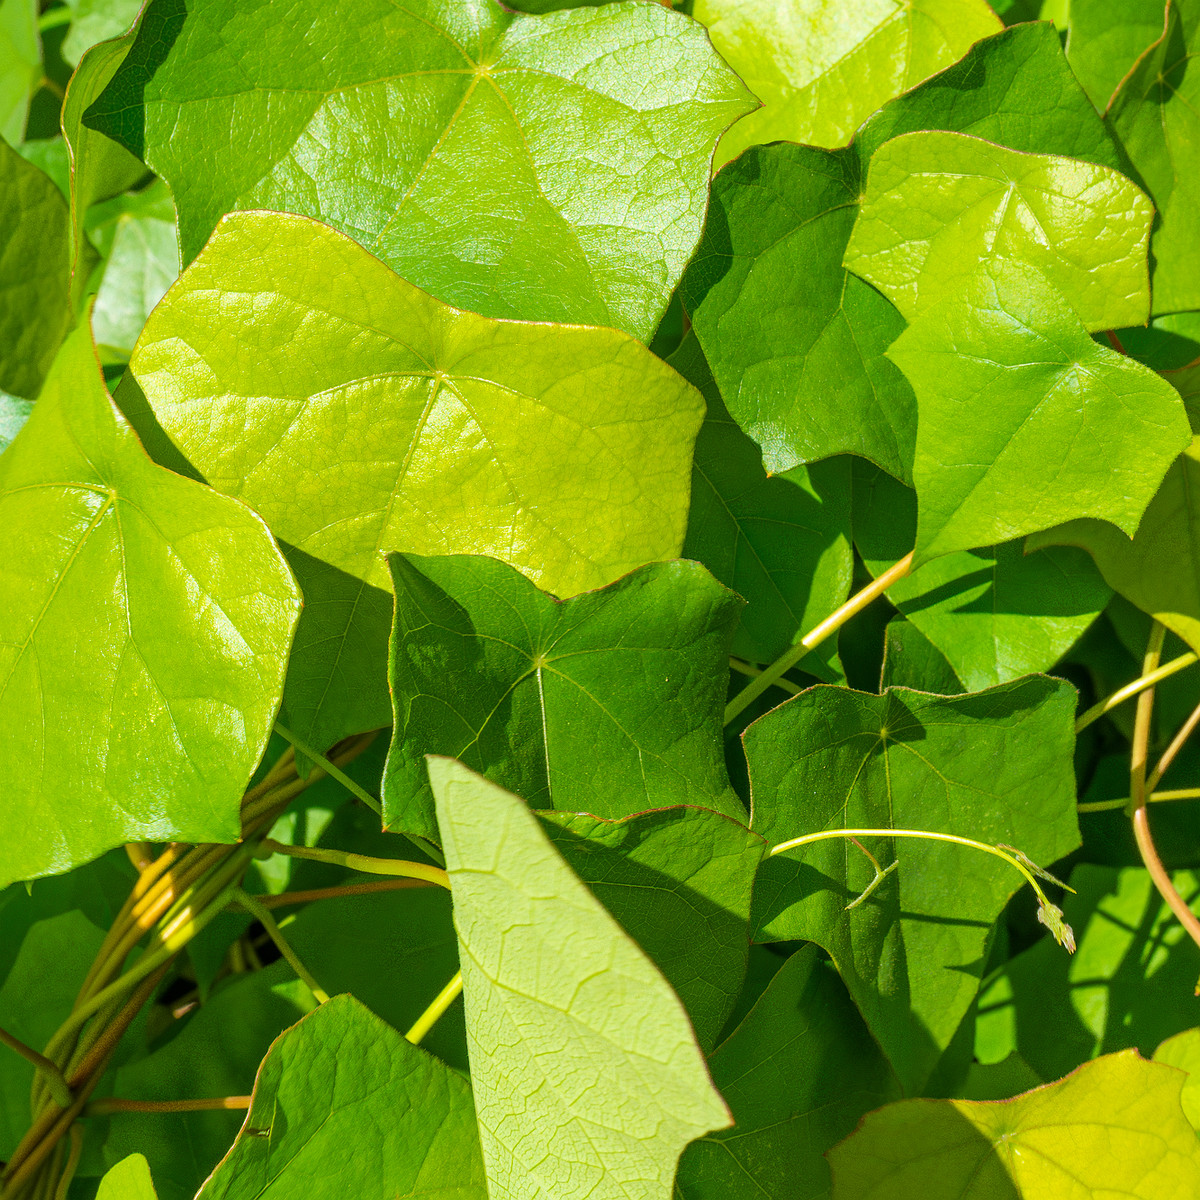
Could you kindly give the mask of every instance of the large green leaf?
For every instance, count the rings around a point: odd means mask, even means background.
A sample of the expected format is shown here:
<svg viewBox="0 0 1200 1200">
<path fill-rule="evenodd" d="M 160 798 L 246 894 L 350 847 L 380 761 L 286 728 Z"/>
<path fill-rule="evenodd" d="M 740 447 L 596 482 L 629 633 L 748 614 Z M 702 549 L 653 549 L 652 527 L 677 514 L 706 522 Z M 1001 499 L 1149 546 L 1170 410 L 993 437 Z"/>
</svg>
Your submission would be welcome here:
<svg viewBox="0 0 1200 1200">
<path fill-rule="evenodd" d="M 1066 543 L 1086 548 L 1095 559 L 1106 580 L 1116 591 L 1164 624 L 1200 653 L 1200 436 L 1171 467 L 1131 540 L 1103 521 L 1075 521 L 1030 540 L 1039 544 Z"/>
<path fill-rule="evenodd" d="M 71 320 L 69 301 L 70 267 L 69 218 L 67 204 L 50 178 L 0 139 L 0 227 L 6 231 L 0 250 L 0 390 L 35 400 Z"/>
<path fill-rule="evenodd" d="M 0 772 L 8 781 L 5 803 L 11 831 L 0 857 L 2 882 L 68 869 L 130 839 L 234 841 L 240 833 L 240 795 L 268 740 L 300 600 L 293 580 L 262 522 L 240 504 L 152 464 L 106 393 L 85 321 L 64 346 L 34 412 L 0 462 L 0 723 Z"/>
<path fill-rule="evenodd" d="M 751 725 L 744 737 L 752 784 L 752 827 L 773 844 L 831 828 L 889 828 L 932 831 L 1016 846 L 1036 861 L 1051 863 L 1078 845 L 1072 760 L 1075 692 L 1069 684 L 1037 676 L 970 695 L 942 697 L 893 688 L 880 697 L 823 685 L 808 690 Z M 829 949 L 868 1023 L 909 1092 L 921 1088 L 976 995 L 993 923 L 1022 881 L 1014 869 L 993 857 L 964 847 L 914 839 L 865 839 L 882 867 L 900 863 L 862 905 L 846 908 L 872 881 L 875 871 L 864 853 L 839 837 L 765 859 L 755 893 L 756 940 L 813 940 Z"/>
<path fill-rule="evenodd" d="M 1000 543 L 1080 517 L 1101 517 L 1132 535 L 1173 459 L 1188 445 L 1191 434 L 1183 405 L 1173 388 L 1153 372 L 1093 340 L 1060 292 L 1038 270 L 997 259 L 984 264 L 959 295 L 942 299 L 909 326 L 887 353 L 912 382 L 920 412 L 914 478 L 920 502 L 916 548 L 918 562 L 956 551 Z"/>
<path fill-rule="evenodd" d="M 449 308 L 401 279 L 349 239 L 306 218 L 268 213 L 231 214 L 151 316 L 129 365 L 164 431 L 211 485 L 254 506 L 278 537 L 349 574 L 382 587 L 390 585 L 382 550 L 491 553 L 512 563 L 561 596 L 604 584 L 646 561 L 677 556 L 685 532 L 692 450 L 705 408 L 698 393 L 635 340 L 615 330 L 496 321 Z"/>
<path fill-rule="evenodd" d="M 625 3 L 535 17 L 511 14 L 490 0 L 360 0 L 334 10 L 320 0 L 306 0 L 282 22 L 270 7 L 248 8 L 237 0 L 185 4 L 176 1 L 149 6 L 128 59 L 88 115 L 89 124 L 126 144 L 171 184 L 179 209 L 183 261 L 195 257 L 223 214 L 237 209 L 272 209 L 312 216 L 348 233 L 405 277 L 447 302 L 491 316 L 616 326 L 648 342 L 692 251 L 702 224 L 713 148 L 720 132 L 751 107 L 751 99 L 693 22 L 658 5 Z"/>
<path fill-rule="evenodd" d="M 42 79 L 42 52 L 37 28 L 38 0 L 0 0 L 0 139 L 14 146 L 24 139 L 30 99 Z"/>
<path fill-rule="evenodd" d="M 747 599 L 732 646 L 733 652 L 755 662 L 770 662 L 842 604 L 849 595 L 853 564 L 849 533 L 850 514 L 849 461 L 844 458 L 769 476 L 763 466 L 761 451 L 729 417 L 695 336 L 690 334 L 668 361 L 703 393 L 709 410 L 697 440 L 693 465 L 691 504 L 683 556 L 702 562 L 723 583 Z M 836 639 L 831 639 L 801 661 L 802 668 L 829 680 L 841 675 L 836 663 Z"/>
<path fill-rule="evenodd" d="M 1120 166 L 1112 140 L 1069 69 L 1052 26 L 1028 23 L 977 44 L 965 60 L 889 104 L 866 125 L 853 148 L 835 153 L 780 144 L 751 150 L 716 177 L 704 239 L 683 281 L 683 298 L 730 415 L 762 448 L 766 470 L 776 474 L 798 464 L 846 452 L 864 456 L 899 478 L 910 481 L 917 413 L 910 385 L 882 354 L 903 328 L 903 318 L 880 294 L 846 272 L 841 262 L 861 195 L 866 161 L 887 139 L 923 128 L 958 131 L 1027 153 L 1062 154 L 1111 167 Z"/>
<path fill-rule="evenodd" d="M 1089 555 L 1072 547 L 1049 547 L 1029 553 L 1020 540 L 998 546 L 947 554 L 916 569 L 889 588 L 887 597 L 940 652 L 968 690 L 977 690 L 1053 667 L 1104 609 L 1113 594 Z M 894 564 L 914 544 L 917 521 L 916 495 L 884 473 L 856 468 L 854 480 L 854 539 L 869 571 L 876 576 Z"/>
<path fill-rule="evenodd" d="M 730 1124 L 729 1112 L 712 1084 L 682 1005 L 653 965 L 555 851 L 524 802 L 451 760 L 434 758 L 429 765 L 452 886 L 460 946 L 473 1085 L 490 1198 L 504 1200 L 669 1200 L 680 1153 L 692 1139 Z"/>
<path fill-rule="evenodd" d="M 1200 1029 L 1193 1028 L 1166 1040 L 1154 1052 L 1154 1061 L 1176 1067 L 1188 1073 L 1188 1078 L 1183 1087 L 1181 1101 L 1184 1112 L 1193 1127 L 1200 1130 Z"/>
<path fill-rule="evenodd" d="M 764 103 L 764 108 L 741 121 L 721 142 L 717 160 L 727 162 L 751 144 L 787 140 L 826 148 L 847 144 L 860 124 L 883 104 L 961 58 L 974 42 L 1000 31 L 1002 26 L 984 0 L 867 0 L 848 6 L 821 0 L 695 0 L 694 15 L 708 27 L 715 46 Z"/>
<path fill-rule="evenodd" d="M 748 961 L 751 890 L 765 844 L 760 837 L 730 818 L 699 807 L 658 809 L 614 822 L 576 813 L 539 813 L 545 832 L 564 859 L 658 967 L 686 1007 L 701 1048 L 709 1051 L 724 1027 L 738 997 Z"/>
<path fill-rule="evenodd" d="M 349 996 L 336 996 L 275 1041 L 259 1072 L 249 1113 L 236 1143 L 198 1194 L 197 1200 L 291 1200 L 301 1194 L 311 1200 L 391 1200 L 398 1196 L 418 1196 L 439 1200 L 487 1200 L 469 1083 L 433 1056 L 412 1044 Z"/>
<path fill-rule="evenodd" d="M 158 1200 L 146 1158 L 135 1152 L 111 1168 L 101 1180 L 95 1200 Z"/>
<path fill-rule="evenodd" d="M 504 563 L 484 557 L 392 555 L 396 600 L 389 677 L 396 717 L 384 786 L 385 826 L 440 841 L 423 756 L 433 753 L 455 757 L 539 807 L 613 817 L 676 804 L 696 804 L 745 817 L 725 771 L 721 729 L 728 675 L 729 643 L 741 603 L 702 567 L 689 561 L 649 565 L 605 588 L 560 603 Z"/>
<path fill-rule="evenodd" d="M 1077 893 L 1063 898 L 1064 915 L 1077 935 L 1077 953 L 1068 959 L 1054 945 L 1038 943 L 1006 962 L 981 995 L 974 1051 L 982 1063 L 998 1062 L 1014 1050 L 1044 1079 L 1054 1079 L 1097 1055 L 1134 1047 L 1148 1056 L 1163 1039 L 1195 1025 L 1198 1005 L 1194 992 L 1196 971 L 1192 943 L 1159 896 L 1147 872 L 1142 867 L 1115 869 L 1081 862 L 1069 877 Z M 1200 882 L 1193 872 L 1174 872 L 1172 881 L 1189 902 L 1195 902 Z"/>
<path fill-rule="evenodd" d="M 113 1092 L 125 1099 L 154 1101 L 246 1095 L 253 1085 L 259 1064 L 274 1039 L 313 1007 L 312 996 L 285 962 L 277 962 L 262 970 L 234 976 L 188 1018 L 182 1029 L 155 1051 L 113 1073 Z M 242 1123 L 243 1114 L 233 1109 L 184 1113 L 113 1114 L 103 1145 L 105 1163 L 113 1164 L 136 1151 L 147 1155 L 161 1200 L 190 1200 L 226 1151 Z"/>
<path fill-rule="evenodd" d="M 1151 244 L 1155 266 L 1152 281 L 1154 314 L 1200 309 L 1200 226 L 1195 219 L 1200 200 L 1200 75 L 1188 66 L 1200 43 L 1200 6 L 1194 1 L 1169 0 L 1165 29 L 1126 75 L 1110 103 L 1106 115 L 1158 209 L 1160 220 L 1154 231 Z"/>
<path fill-rule="evenodd" d="M 1090 331 L 1145 323 L 1149 317 L 1150 296 L 1146 256 L 1154 210 L 1137 186 L 1113 169 L 1058 156 L 1019 153 L 968 135 L 938 131 L 908 133 L 883 144 L 872 156 L 863 201 L 845 254 L 846 267 L 881 290 L 910 322 L 943 300 L 961 295 L 981 263 L 999 259 L 1029 264 L 1051 277 Z"/>
<path fill-rule="evenodd" d="M 733 1129 L 714 1133 L 691 1144 L 681 1160 L 677 1185 L 680 1200 L 816 1200 L 829 1195 L 830 1175 L 823 1153 L 851 1131 L 864 1113 L 899 1096 L 894 1077 L 833 970 L 810 945 L 793 954 L 775 975 L 751 1011 L 709 1059 L 714 1080 L 729 1103 L 737 1125 Z"/>
<path fill-rule="evenodd" d="M 1183 1073 L 1126 1052 L 1088 1063 L 1062 1081 L 1004 1102 L 906 1100 L 869 1114 L 858 1131 L 830 1153 L 835 1200 L 1047 1200 L 1088 1200 L 1109 1195 L 1127 1200 L 1151 1200 L 1196 1194 L 1200 1187 L 1200 1143 L 1180 1108 Z"/>
<path fill-rule="evenodd" d="M 1143 52 L 1161 37 L 1164 24 L 1164 0 L 1069 0 L 1067 54 L 1071 65 L 1097 109 L 1103 112 L 1120 83 Z"/>
</svg>

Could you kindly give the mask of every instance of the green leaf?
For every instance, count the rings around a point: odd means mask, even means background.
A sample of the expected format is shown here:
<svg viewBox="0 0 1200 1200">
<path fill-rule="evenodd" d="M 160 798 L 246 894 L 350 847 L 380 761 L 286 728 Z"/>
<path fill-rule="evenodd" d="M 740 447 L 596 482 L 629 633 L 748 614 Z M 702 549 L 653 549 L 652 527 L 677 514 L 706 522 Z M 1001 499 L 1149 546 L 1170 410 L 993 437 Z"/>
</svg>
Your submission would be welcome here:
<svg viewBox="0 0 1200 1200">
<path fill-rule="evenodd" d="M 733 1129 L 712 1134 L 691 1144 L 680 1162 L 677 1190 L 681 1200 L 750 1200 L 828 1197 L 831 1176 L 823 1154 L 837 1141 L 851 1132 L 864 1113 L 899 1096 L 894 1077 L 833 970 L 810 945 L 793 954 L 776 974 L 751 1011 L 709 1059 L 714 1079 L 730 1106 L 737 1124 Z"/>
<path fill-rule="evenodd" d="M 0 453 L 7 449 L 27 420 L 33 408 L 33 402 L 0 392 Z"/>
<path fill-rule="evenodd" d="M 84 126 L 82 119 L 85 110 L 103 90 L 130 51 L 132 35 L 95 46 L 84 55 L 68 83 L 61 114 L 61 125 L 70 156 L 70 203 L 72 236 L 71 265 L 72 303 L 77 306 L 85 291 L 91 269 L 92 253 L 85 232 L 85 216 L 91 204 L 122 194 L 146 175 L 146 166 L 118 143 Z"/>
<path fill-rule="evenodd" d="M 1189 1195 L 1200 1189 L 1200 1143 L 1182 1114 L 1179 1098 L 1183 1080 L 1181 1073 L 1126 1052 L 1088 1063 L 1062 1081 L 1004 1102 L 905 1100 L 868 1115 L 858 1131 L 830 1153 L 835 1200 L 953 1200 L 963 1197 L 1018 1200 L 1024 1197 L 1096 1197 L 1109 1195 L 1138 1200 Z"/>
<path fill-rule="evenodd" d="M 147 1056 L 113 1073 L 113 1093 L 123 1098 L 158 1101 L 243 1095 L 249 1093 L 261 1060 L 274 1039 L 313 1007 L 311 995 L 285 962 L 277 962 L 262 970 L 236 975 L 200 1006 L 170 1040 Z M 112 1114 L 104 1145 L 105 1162 L 113 1163 L 138 1150 L 147 1156 L 162 1200 L 190 1200 L 228 1149 L 245 1115 L 233 1109 L 188 1113 Z"/>
<path fill-rule="evenodd" d="M 0 0 L 0 139 L 14 146 L 24 140 L 30 98 L 37 89 L 42 76 L 42 53 L 37 28 L 38 0 Z"/>
<path fill-rule="evenodd" d="M 1001 24 L 983 0 L 869 0 L 848 8 L 814 0 L 695 0 L 694 16 L 708 27 L 716 48 L 764 103 L 763 109 L 743 119 L 720 143 L 718 162 L 729 161 L 751 144 L 784 140 L 824 147 L 837 147 L 850 141 L 859 125 L 882 105 L 961 58 L 975 41 L 1001 31 Z"/>
<path fill-rule="evenodd" d="M 897 618 L 887 624 L 883 665 L 881 670 L 880 691 L 894 686 L 941 695 L 961 695 L 965 690 L 946 657 L 910 620 Z"/>
<path fill-rule="evenodd" d="M 754 662 L 771 662 L 848 599 L 851 578 L 849 461 L 845 459 L 792 469 L 779 476 L 767 476 L 760 451 L 729 417 L 695 337 L 691 334 L 668 361 L 704 394 L 709 411 L 696 442 L 687 535 L 682 554 L 705 564 L 715 577 L 747 600 L 732 646 L 733 652 Z M 818 652 L 801 659 L 801 667 L 828 679 L 840 677 L 835 638 L 828 640 Z"/>
<path fill-rule="evenodd" d="M 104 933 L 79 910 L 65 912 L 30 924 L 19 943 L 19 951 L 0 988 L 0 1027 L 39 1052 L 70 1013 L 80 987 L 104 939 Z M 9 1159 L 31 1124 L 30 1091 L 35 1075 L 33 1066 L 0 1043 L 0 1158 Z M 3 917 L 6 929 L 15 914 L 5 911 Z"/>
<path fill-rule="evenodd" d="M 748 953 L 751 891 L 764 847 L 763 840 L 732 819 L 704 809 L 683 807 L 654 810 L 613 822 L 578 813 L 539 813 L 545 834 L 574 871 L 661 971 L 687 1009 L 701 1049 L 711 1050 L 731 1014 L 745 977 Z"/>
<path fill-rule="evenodd" d="M 67 0 L 74 11 L 70 27 L 62 44 L 61 51 L 64 60 L 73 66 L 79 63 L 84 53 L 95 44 L 115 38 L 126 32 L 133 23 L 141 7 L 141 0 Z"/>
<path fill-rule="evenodd" d="M 261 521 L 242 506 L 150 463 L 104 388 L 85 322 L 66 343 L 34 412 L 0 462 L 0 724 L 9 734 L 0 745 L 0 771 L 9 782 L 5 801 L 13 829 L 0 861 L 2 882 L 68 869 L 130 840 L 234 841 L 239 836 L 241 792 L 265 746 L 276 711 L 291 634 L 301 604 L 294 583 Z"/>
<path fill-rule="evenodd" d="M 1188 1077 L 1182 1088 L 1181 1102 L 1185 1115 L 1194 1128 L 1200 1130 L 1200 1029 L 1190 1029 L 1164 1041 L 1154 1053 L 1154 1061 L 1178 1068 L 1188 1073 Z"/>
<path fill-rule="evenodd" d="M 686 306 L 729 413 L 763 449 L 764 465 L 772 474 L 843 452 L 863 456 L 902 480 L 910 482 L 917 410 L 910 385 L 883 354 L 903 328 L 903 318 L 880 294 L 846 272 L 841 261 L 854 222 L 867 160 L 887 139 L 920 129 L 950 129 L 1029 153 L 1066 155 L 1115 168 L 1121 164 L 1111 138 L 1072 74 L 1052 27 L 1029 23 L 980 42 L 963 61 L 891 103 L 865 125 L 853 149 L 833 152 L 783 145 L 753 149 L 715 178 L 705 236 L 681 286 Z"/>
<path fill-rule="evenodd" d="M 350 996 L 336 996 L 275 1041 L 258 1075 L 251 1109 L 235 1145 L 199 1193 L 197 1200 L 272 1200 L 303 1195 L 311 1200 L 390 1200 L 399 1195 L 455 1200 L 487 1200 L 469 1083 L 428 1053 L 409 1043 Z"/>
<path fill-rule="evenodd" d="M 1120 83 L 1143 52 L 1161 37 L 1164 24 L 1164 0 L 1069 0 L 1067 55 L 1072 67 L 1096 108 L 1103 112 Z"/>
<path fill-rule="evenodd" d="M 1078 845 L 1072 760 L 1075 691 L 1065 682 L 1037 676 L 968 696 L 940 697 L 893 688 L 880 697 L 823 685 L 810 689 L 753 723 L 744 736 L 752 787 L 752 827 L 773 845 L 802 835 L 836 828 L 890 828 L 931 831 L 1016 846 L 1036 862 L 1051 863 Z M 1003 861 L 966 847 L 915 839 L 864 839 L 882 868 L 900 863 L 857 908 L 846 909 L 872 882 L 875 872 L 867 856 L 845 839 L 833 838 L 766 859 L 759 873 L 754 910 L 755 940 L 811 939 L 829 950 L 859 1007 L 909 1093 L 921 1088 L 976 995 L 993 923 L 1021 884 L 1021 876 Z"/>
<path fill-rule="evenodd" d="M 1150 294 L 1146 256 L 1154 210 L 1145 195 L 1118 171 L 1058 156 L 1022 154 L 964 134 L 933 131 L 906 134 L 883 144 L 872 157 L 860 211 L 846 251 L 845 266 L 883 292 L 910 322 L 943 300 L 960 297 L 981 264 L 1001 260 L 1034 266 L 1052 279 L 1090 331 L 1145 323 L 1149 317 Z"/>
<path fill-rule="evenodd" d="M 390 560 L 396 596 L 389 679 L 396 715 L 383 792 L 385 827 L 440 840 L 424 762 L 426 753 L 452 755 L 541 808 L 587 812 L 609 819 L 668 805 L 695 804 L 744 818 L 744 811 L 727 780 L 721 736 L 730 640 L 741 603 L 696 563 L 651 564 L 605 588 L 560 603 L 503 563 L 484 557 L 393 555 Z"/>
<path fill-rule="evenodd" d="M 509 13 L 487 0 L 413 0 L 407 8 L 363 0 L 335 12 L 319 0 L 307 0 L 282 23 L 268 8 L 249 11 L 236 0 L 211 0 L 202 4 L 155 4 L 143 15 L 131 55 L 87 116 L 91 126 L 119 140 L 168 181 L 178 202 L 183 261 L 194 259 L 224 213 L 239 209 L 274 209 L 319 218 L 355 238 L 400 274 L 444 301 L 488 316 L 612 325 L 648 342 L 700 234 L 714 143 L 722 130 L 751 107 L 750 97 L 693 22 L 658 5 L 625 3 L 534 17 Z"/>
<path fill-rule="evenodd" d="M 1186 6 L 1172 0 L 1168 6 L 1165 28 L 1131 68 L 1110 102 L 1106 116 L 1158 210 L 1159 219 L 1150 242 L 1155 266 L 1152 279 L 1154 314 L 1200 309 L 1200 232 L 1195 217 L 1200 198 L 1200 77 L 1187 67 L 1200 42 L 1200 8 L 1194 2 Z"/>
<path fill-rule="evenodd" d="M 72 318 L 69 305 L 70 255 L 68 208 L 59 190 L 43 172 L 23 159 L 16 151 L 0 140 L 0 226 L 6 230 L 5 242 L 0 252 L 0 389 L 28 399 L 36 399 Z"/>
<path fill-rule="evenodd" d="M 1015 1050 L 1044 1079 L 1054 1079 L 1095 1056 L 1134 1047 L 1147 1056 L 1165 1038 L 1195 1025 L 1198 1005 L 1194 993 L 1197 974 L 1192 943 L 1159 896 L 1145 869 L 1139 868 L 1114 869 L 1081 862 L 1072 872 L 1069 881 L 1078 894 L 1063 897 L 1064 914 L 1078 938 L 1076 954 L 1068 958 L 1049 942 L 1040 942 L 1008 961 L 981 995 L 975 1049 L 978 1060 L 992 1064 Z M 1190 903 L 1196 900 L 1200 879 L 1192 872 L 1174 872 L 1172 881 Z"/>
<path fill-rule="evenodd" d="M 484 1161 L 492 1200 L 628 1200 L 669 1200 L 679 1155 L 692 1139 L 730 1124 L 729 1112 L 713 1086 L 681 1003 L 656 969 L 553 849 L 526 803 L 450 760 L 431 758 L 429 766 L 446 853 L 460 943 L 470 1057 Z"/>
<path fill-rule="evenodd" d="M 1093 341 L 1062 296 L 1044 276 L 1030 268 L 995 260 L 983 266 L 961 295 L 938 302 L 905 331 L 887 353 L 913 383 L 920 413 L 914 477 L 920 504 L 916 547 L 918 564 L 944 554 L 1000 543 L 1086 515 L 1110 521 L 1132 535 L 1166 470 L 1191 438 L 1185 412 L 1176 392 L 1152 371 Z"/>
<path fill-rule="evenodd" d="M 346 237 L 304 218 L 266 213 L 231 214 L 151 316 L 129 365 L 167 436 L 213 486 L 254 506 L 280 539 L 370 584 L 390 586 L 382 550 L 400 548 L 421 553 L 494 553 L 562 596 L 603 585 L 646 561 L 677 556 L 685 532 L 692 447 L 704 413 L 701 396 L 635 340 L 615 330 L 499 322 L 449 308 L 399 278 Z"/>
<path fill-rule="evenodd" d="M 101 1180 L 95 1200 L 158 1200 L 147 1161 L 143 1155 L 135 1152 L 111 1168 Z"/>
</svg>

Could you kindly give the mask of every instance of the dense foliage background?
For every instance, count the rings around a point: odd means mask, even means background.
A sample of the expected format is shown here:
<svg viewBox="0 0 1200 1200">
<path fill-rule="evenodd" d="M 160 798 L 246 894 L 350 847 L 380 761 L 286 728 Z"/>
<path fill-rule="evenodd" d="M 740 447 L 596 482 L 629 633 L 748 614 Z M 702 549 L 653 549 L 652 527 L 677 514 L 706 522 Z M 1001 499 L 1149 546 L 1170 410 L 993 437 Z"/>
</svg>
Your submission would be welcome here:
<svg viewBox="0 0 1200 1200">
<path fill-rule="evenodd" d="M 1188 907 L 1200 891 L 1200 674 L 1200 112 L 1198 0 L 860 0 L 696 0 L 692 3 L 418 0 L 0 0 L 0 1147 L 2 1200 L 334 1200 L 422 1195 L 450 1200 L 998 1200 L 1200 1196 L 1200 922 Z"/>
</svg>

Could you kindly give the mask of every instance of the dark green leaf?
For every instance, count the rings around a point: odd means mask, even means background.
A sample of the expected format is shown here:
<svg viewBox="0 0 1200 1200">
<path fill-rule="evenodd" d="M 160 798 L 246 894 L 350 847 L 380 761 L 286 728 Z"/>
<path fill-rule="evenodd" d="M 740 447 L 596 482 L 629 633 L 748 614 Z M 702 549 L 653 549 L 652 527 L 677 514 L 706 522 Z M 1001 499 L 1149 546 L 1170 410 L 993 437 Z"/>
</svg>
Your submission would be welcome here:
<svg viewBox="0 0 1200 1200">
<path fill-rule="evenodd" d="M 880 690 L 895 686 L 941 695 L 961 695 L 965 690 L 946 657 L 911 621 L 898 617 L 887 625 L 884 662 L 881 673 Z"/>
</svg>

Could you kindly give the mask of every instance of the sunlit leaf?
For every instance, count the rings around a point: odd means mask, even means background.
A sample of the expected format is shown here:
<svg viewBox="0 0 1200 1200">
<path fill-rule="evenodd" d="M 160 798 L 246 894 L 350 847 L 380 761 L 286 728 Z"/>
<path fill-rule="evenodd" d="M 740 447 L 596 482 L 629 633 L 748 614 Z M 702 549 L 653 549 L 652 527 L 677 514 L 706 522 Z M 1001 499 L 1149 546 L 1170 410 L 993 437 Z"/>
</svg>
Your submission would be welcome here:
<svg viewBox="0 0 1200 1200">
<path fill-rule="evenodd" d="M 147 1161 L 143 1155 L 136 1153 L 130 1155 L 111 1168 L 101 1180 L 95 1200 L 160 1200 L 154 1187 Z"/>
</svg>

